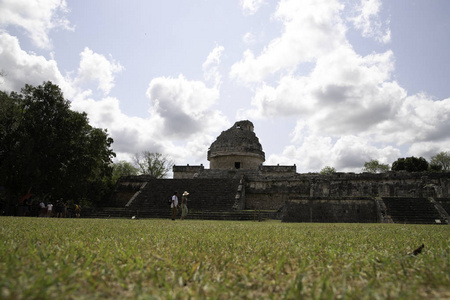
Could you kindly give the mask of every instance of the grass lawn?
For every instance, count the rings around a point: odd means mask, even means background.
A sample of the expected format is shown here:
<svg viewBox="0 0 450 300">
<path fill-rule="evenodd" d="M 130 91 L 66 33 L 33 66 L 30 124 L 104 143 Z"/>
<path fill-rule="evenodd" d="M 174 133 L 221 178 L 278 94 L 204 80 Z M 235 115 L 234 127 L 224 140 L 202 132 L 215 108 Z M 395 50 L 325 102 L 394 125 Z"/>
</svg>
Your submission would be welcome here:
<svg viewBox="0 0 450 300">
<path fill-rule="evenodd" d="M 7 299 L 190 299 L 243 299 L 247 298 L 306 299 L 450 299 L 450 226 L 440 225 L 357 224 L 338 224 L 210 221 L 188 220 L 174 222 L 170 220 L 78 219 L 57 219 L 0 217 L 0 299 Z M 416 256 L 407 254 L 423 243 L 426 247 Z"/>
</svg>

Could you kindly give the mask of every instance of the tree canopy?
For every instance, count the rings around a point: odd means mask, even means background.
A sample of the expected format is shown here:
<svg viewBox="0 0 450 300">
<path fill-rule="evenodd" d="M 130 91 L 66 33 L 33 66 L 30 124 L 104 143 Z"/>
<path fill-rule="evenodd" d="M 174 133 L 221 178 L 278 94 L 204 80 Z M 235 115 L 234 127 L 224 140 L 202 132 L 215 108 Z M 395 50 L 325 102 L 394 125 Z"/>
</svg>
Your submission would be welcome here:
<svg viewBox="0 0 450 300">
<path fill-rule="evenodd" d="M 450 171 L 450 152 L 446 151 L 448 152 L 441 152 L 431 157 L 430 166 L 432 169 L 437 170 L 441 170 L 445 172 L 446 172 Z"/>
<path fill-rule="evenodd" d="M 111 148 L 113 141 L 108 135 L 106 130 L 90 127 L 86 113 L 75 112 L 70 109 L 70 102 L 64 99 L 63 94 L 59 87 L 50 82 L 45 82 L 39 86 L 25 85 L 20 93 L 12 92 L 8 95 L 5 91 L 0 93 L 0 186 L 4 186 L 10 195 L 16 197 L 29 193 L 40 195 L 50 194 L 56 197 L 64 197 L 68 199 L 76 199 L 87 198 L 94 202 L 99 201 L 105 191 L 104 186 L 108 181 L 112 171 L 110 165 L 115 154 Z"/>
<path fill-rule="evenodd" d="M 364 166 L 362 170 L 363 172 L 374 173 L 383 173 L 389 171 L 390 167 L 388 164 L 383 164 L 378 162 L 380 161 L 377 160 L 372 160 L 364 163 Z"/>
<path fill-rule="evenodd" d="M 138 175 L 139 169 L 134 166 L 129 162 L 125 161 L 120 161 L 118 162 L 113 164 L 112 166 L 113 170 L 112 177 L 112 183 L 116 183 L 118 179 L 122 176 Z"/>
<path fill-rule="evenodd" d="M 420 172 L 427 171 L 428 169 L 428 163 L 425 158 L 421 157 L 417 158 L 413 156 L 412 157 L 400 158 L 396 161 L 392 163 L 392 170 L 395 171 L 399 171 L 404 170 L 408 172 Z"/>
<path fill-rule="evenodd" d="M 160 153 L 155 153 L 147 151 L 143 151 L 143 152 L 135 154 L 134 159 L 135 164 L 138 168 L 140 174 L 153 176 L 156 178 L 165 178 L 170 170 L 174 164 L 173 161 L 169 160 L 168 157 Z"/>
<path fill-rule="evenodd" d="M 329 166 L 325 166 L 325 167 L 321 169 L 320 174 L 325 175 L 330 175 L 336 173 L 336 169 L 333 167 Z"/>
</svg>

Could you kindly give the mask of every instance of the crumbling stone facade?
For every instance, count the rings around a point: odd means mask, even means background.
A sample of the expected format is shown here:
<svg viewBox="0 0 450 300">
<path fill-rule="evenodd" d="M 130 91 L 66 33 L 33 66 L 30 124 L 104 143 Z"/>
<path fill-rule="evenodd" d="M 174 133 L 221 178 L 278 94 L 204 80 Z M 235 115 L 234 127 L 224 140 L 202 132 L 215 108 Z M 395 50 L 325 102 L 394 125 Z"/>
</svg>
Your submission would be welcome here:
<svg viewBox="0 0 450 300">
<path fill-rule="evenodd" d="M 295 165 L 289 166 L 264 166 L 265 157 L 260 143 L 254 132 L 253 124 L 249 121 L 238 121 L 231 128 L 221 133 L 208 151 L 208 159 L 210 163 L 210 169 L 206 169 L 202 166 L 173 166 L 174 178 L 240 178 L 240 184 L 237 188 L 234 209 L 284 211 L 285 221 L 318 222 L 383 222 L 383 197 L 423 198 L 438 199 L 450 198 L 450 173 L 422 173 L 390 172 L 379 174 L 364 173 L 360 174 L 350 173 L 338 173 L 330 175 L 322 175 L 315 173 L 301 174 L 297 173 Z"/>
<path fill-rule="evenodd" d="M 148 217 L 165 217 L 168 212 L 167 203 L 173 191 L 189 190 L 190 196 L 190 216 L 198 218 L 231 218 L 240 219 L 253 213 L 288 222 L 381 222 L 439 224 L 448 224 L 450 219 L 450 173 L 428 173 L 388 172 L 380 174 L 362 173 L 337 173 L 330 175 L 323 175 L 316 173 L 298 174 L 295 165 L 263 165 L 265 155 L 250 121 L 238 121 L 229 129 L 221 133 L 208 150 L 207 156 L 211 166 L 208 170 L 202 165 L 173 166 L 173 179 L 157 179 L 144 176 L 123 177 L 118 182 L 115 195 L 110 202 L 117 207 L 104 213 L 110 215 L 118 212 L 122 215 L 137 214 Z"/>
<path fill-rule="evenodd" d="M 237 122 L 229 129 L 221 133 L 214 143 L 212 143 L 207 153 L 207 157 L 210 162 L 210 169 L 257 169 L 265 160 L 265 155 L 257 137 L 254 132 L 254 127 L 252 122 L 246 120 Z"/>
</svg>

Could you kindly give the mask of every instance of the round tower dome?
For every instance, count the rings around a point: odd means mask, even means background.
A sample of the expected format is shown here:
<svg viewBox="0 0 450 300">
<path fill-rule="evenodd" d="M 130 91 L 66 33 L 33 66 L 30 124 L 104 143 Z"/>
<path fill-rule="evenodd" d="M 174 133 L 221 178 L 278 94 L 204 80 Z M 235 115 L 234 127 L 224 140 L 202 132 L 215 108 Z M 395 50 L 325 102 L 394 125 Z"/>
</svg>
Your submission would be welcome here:
<svg viewBox="0 0 450 300">
<path fill-rule="evenodd" d="M 265 156 L 258 138 L 253 131 L 254 127 L 252 122 L 247 120 L 236 122 L 232 127 L 225 131 L 223 131 L 211 145 L 209 149 L 207 158 L 210 162 L 210 169 L 257 169 L 265 160 Z"/>
</svg>

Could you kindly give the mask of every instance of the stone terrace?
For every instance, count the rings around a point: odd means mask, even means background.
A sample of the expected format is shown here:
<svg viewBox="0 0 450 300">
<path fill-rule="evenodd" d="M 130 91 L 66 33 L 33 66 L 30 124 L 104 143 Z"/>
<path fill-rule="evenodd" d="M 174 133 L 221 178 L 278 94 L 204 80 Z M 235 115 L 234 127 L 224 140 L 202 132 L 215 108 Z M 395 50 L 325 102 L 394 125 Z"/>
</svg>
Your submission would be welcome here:
<svg viewBox="0 0 450 300">
<path fill-rule="evenodd" d="M 394 223 L 415 224 L 447 224 L 446 217 L 441 215 L 433 202 L 426 198 L 405 198 L 383 197 L 382 199 L 386 207 L 386 212 L 391 218 Z"/>
<path fill-rule="evenodd" d="M 100 208 L 93 212 L 89 217 L 127 217 L 136 216 L 142 218 L 169 218 L 170 214 L 170 207 L 169 200 L 172 196 L 174 191 L 178 191 L 179 200 L 181 201 L 181 196 L 184 191 L 191 193 L 188 197 L 189 218 L 216 219 L 250 219 L 254 217 L 253 214 L 247 213 L 246 217 L 242 214 L 234 216 L 237 212 L 233 211 L 233 207 L 239 184 L 239 179 L 233 178 L 209 179 L 159 179 L 132 177 L 132 179 L 124 177 L 118 185 L 115 199 L 112 204 L 116 207 L 108 207 Z M 124 199 L 128 199 L 126 204 Z M 138 183 L 136 181 L 143 180 Z"/>
</svg>

